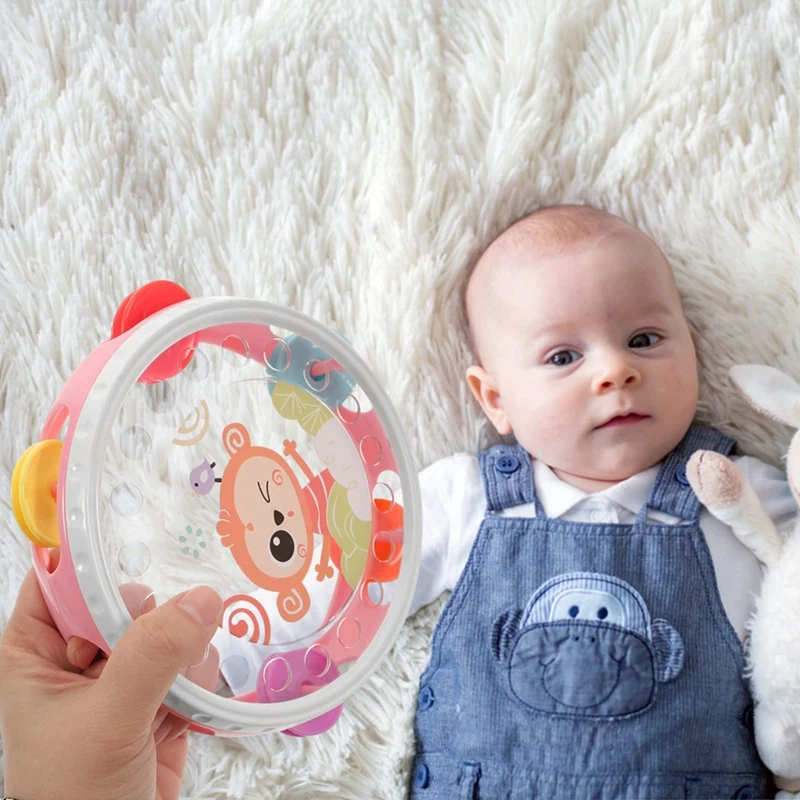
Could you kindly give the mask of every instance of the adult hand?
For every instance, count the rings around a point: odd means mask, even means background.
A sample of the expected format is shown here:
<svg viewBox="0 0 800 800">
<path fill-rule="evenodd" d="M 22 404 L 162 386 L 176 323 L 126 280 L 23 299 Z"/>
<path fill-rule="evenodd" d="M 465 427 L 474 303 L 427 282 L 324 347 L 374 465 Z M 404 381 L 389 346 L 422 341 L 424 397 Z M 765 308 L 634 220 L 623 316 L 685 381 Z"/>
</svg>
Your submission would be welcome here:
<svg viewBox="0 0 800 800">
<path fill-rule="evenodd" d="M 188 723 L 160 705 L 179 672 L 211 691 L 217 684 L 219 655 L 210 642 L 221 617 L 222 603 L 218 594 L 206 586 L 180 594 L 157 608 L 149 587 L 135 584 L 120 585 L 120 592 L 134 621 L 108 658 L 87 641 L 74 637 L 66 644 L 52 620 L 35 575 L 32 569 L 22 584 L 14 611 L 0 641 L 0 728 L 5 752 L 5 794 L 20 800 L 174 800 L 178 800 L 188 746 Z M 208 656 L 200 663 L 208 645 Z"/>
</svg>

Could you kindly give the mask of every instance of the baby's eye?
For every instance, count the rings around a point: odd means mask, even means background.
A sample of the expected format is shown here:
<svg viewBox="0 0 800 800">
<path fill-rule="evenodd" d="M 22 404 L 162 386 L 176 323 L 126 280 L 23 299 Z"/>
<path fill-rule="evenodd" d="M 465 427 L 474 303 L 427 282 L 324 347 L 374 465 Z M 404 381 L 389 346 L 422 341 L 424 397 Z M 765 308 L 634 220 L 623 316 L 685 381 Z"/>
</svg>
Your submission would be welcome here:
<svg viewBox="0 0 800 800">
<path fill-rule="evenodd" d="M 652 346 L 661 338 L 658 334 L 652 333 L 638 333 L 629 342 L 629 347 L 634 348 L 640 348 Z"/>
<path fill-rule="evenodd" d="M 580 358 L 580 354 L 575 351 L 563 350 L 554 354 L 548 359 L 547 363 L 551 364 L 558 367 L 569 365 Z"/>
</svg>

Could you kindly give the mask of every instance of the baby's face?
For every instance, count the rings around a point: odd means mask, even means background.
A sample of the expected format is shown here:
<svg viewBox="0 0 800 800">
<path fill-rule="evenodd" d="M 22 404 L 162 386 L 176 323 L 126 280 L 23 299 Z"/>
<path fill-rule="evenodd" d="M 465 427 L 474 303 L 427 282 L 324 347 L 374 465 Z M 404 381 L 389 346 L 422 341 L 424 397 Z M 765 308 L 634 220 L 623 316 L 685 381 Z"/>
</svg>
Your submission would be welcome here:
<svg viewBox="0 0 800 800">
<path fill-rule="evenodd" d="M 620 481 L 657 463 L 681 441 L 694 417 L 698 396 L 698 378 L 695 349 L 668 264 L 656 246 L 637 230 L 618 228 L 600 238 L 563 254 L 543 254 L 519 241 L 500 245 L 484 257 L 492 258 L 472 307 L 473 325 L 486 368 L 472 367 L 468 372 L 469 384 L 500 433 L 512 433 L 527 451 L 551 467 L 564 480 L 591 491 L 591 481 Z M 626 419 L 609 422 L 614 416 L 634 414 Z"/>
</svg>

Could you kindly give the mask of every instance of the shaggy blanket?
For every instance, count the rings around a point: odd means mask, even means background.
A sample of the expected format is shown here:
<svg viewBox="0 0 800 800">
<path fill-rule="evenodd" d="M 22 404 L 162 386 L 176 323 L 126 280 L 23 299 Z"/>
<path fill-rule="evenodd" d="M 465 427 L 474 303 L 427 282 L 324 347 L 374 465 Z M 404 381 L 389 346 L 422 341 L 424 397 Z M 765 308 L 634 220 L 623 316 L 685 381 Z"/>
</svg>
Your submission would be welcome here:
<svg viewBox="0 0 800 800">
<path fill-rule="evenodd" d="M 395 404 L 419 467 L 458 450 L 474 451 L 494 440 L 463 380 L 469 357 L 460 305 L 463 270 L 475 251 L 510 221 L 538 206 L 563 202 L 591 203 L 624 216 L 658 241 L 673 265 L 698 345 L 703 375 L 698 418 L 737 438 L 743 451 L 779 464 L 791 432 L 757 415 L 732 393 L 726 370 L 733 362 L 766 362 L 800 377 L 800 144 L 800 7 L 792 0 L 708 2 L 456 0 L 226 0 L 109 2 L 4 0 L 0 5 L 0 507 L 0 628 L 6 623 L 31 552 L 12 516 L 8 492 L 14 463 L 34 440 L 58 391 L 83 358 L 108 335 L 119 300 L 144 282 L 164 276 L 183 284 L 193 296 L 238 295 L 280 302 L 344 333 L 367 362 Z M 443 598 L 408 620 L 391 654 L 366 685 L 348 700 L 340 722 L 325 735 L 304 739 L 274 735 L 230 741 L 193 735 L 184 786 L 186 798 L 397 799 L 404 797 L 413 747 L 412 724 L 419 678 Z"/>
</svg>

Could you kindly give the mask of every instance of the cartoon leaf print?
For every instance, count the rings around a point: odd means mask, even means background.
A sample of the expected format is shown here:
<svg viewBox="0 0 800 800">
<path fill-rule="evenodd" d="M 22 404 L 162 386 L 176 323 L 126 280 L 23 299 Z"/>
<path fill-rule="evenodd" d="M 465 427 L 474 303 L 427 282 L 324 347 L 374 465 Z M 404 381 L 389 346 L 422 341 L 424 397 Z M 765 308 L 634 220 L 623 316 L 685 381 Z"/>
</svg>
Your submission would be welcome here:
<svg viewBox="0 0 800 800">
<path fill-rule="evenodd" d="M 329 493 L 327 507 L 327 521 L 330 532 L 342 551 L 340 570 L 349 586 L 355 589 L 359 584 L 366 564 L 372 528 L 371 521 L 360 520 L 353 512 L 347 500 L 348 492 L 341 484 L 335 483 Z"/>
<path fill-rule="evenodd" d="M 321 427 L 333 416 L 331 411 L 307 392 L 288 382 L 278 382 L 274 387 L 272 394 L 273 405 L 278 413 L 285 418 L 292 420 L 297 420 L 303 429 L 312 436 L 316 436 Z"/>
</svg>

